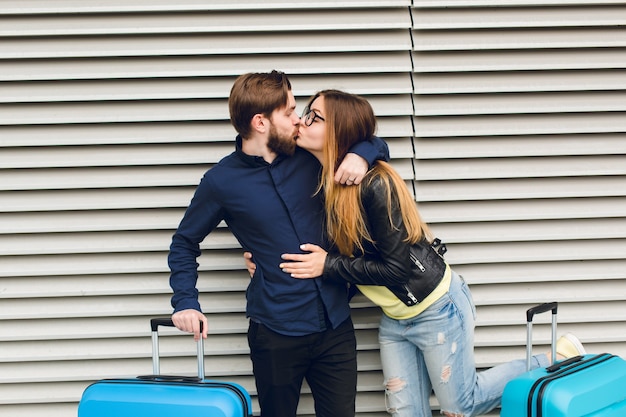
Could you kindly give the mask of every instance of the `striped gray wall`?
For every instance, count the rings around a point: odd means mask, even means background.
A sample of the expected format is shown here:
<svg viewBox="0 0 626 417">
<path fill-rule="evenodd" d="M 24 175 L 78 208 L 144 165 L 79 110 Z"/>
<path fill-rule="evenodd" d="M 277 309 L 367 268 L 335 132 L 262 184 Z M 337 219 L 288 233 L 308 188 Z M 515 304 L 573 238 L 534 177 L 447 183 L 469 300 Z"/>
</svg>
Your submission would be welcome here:
<svg viewBox="0 0 626 417">
<path fill-rule="evenodd" d="M 83 389 L 95 379 L 151 373 L 148 317 L 170 314 L 167 257 L 170 238 L 203 172 L 232 150 L 234 132 L 228 121 L 226 101 L 232 81 L 242 72 L 280 69 L 290 74 L 299 106 L 318 89 L 333 87 L 364 95 L 371 101 L 380 120 L 379 134 L 390 143 L 393 162 L 415 194 L 423 214 L 449 246 L 448 259 L 471 284 L 479 315 L 476 352 L 478 366 L 485 367 L 524 355 L 524 310 L 539 301 L 560 301 L 560 332 L 575 331 L 592 352 L 610 351 L 626 357 L 626 31 L 626 5 L 623 1 L 407 0 L 229 1 L 103 0 L 0 0 L 0 415 L 72 417 Z M 247 282 L 239 246 L 224 226 L 206 239 L 199 284 L 211 334 L 205 350 L 207 375 L 239 382 L 255 394 L 245 336 L 244 293 Z M 379 311 L 359 297 L 353 302 L 359 352 L 358 417 L 385 417 L 376 332 Z M 194 374 L 193 347 L 188 337 L 165 332 L 163 372 Z M 313 415 L 313 401 L 305 388 L 300 415 Z M 549 337 L 547 324 L 536 326 L 538 343 L 545 346 Z"/>
</svg>

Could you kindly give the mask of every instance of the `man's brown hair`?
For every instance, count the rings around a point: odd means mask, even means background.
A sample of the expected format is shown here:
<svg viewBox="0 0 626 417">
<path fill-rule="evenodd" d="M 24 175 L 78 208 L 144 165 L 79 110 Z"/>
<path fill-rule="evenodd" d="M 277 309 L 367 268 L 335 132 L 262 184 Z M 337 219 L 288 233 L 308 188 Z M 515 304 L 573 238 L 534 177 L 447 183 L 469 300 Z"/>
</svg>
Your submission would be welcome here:
<svg viewBox="0 0 626 417">
<path fill-rule="evenodd" d="M 269 73 L 249 73 L 239 76 L 236 80 L 231 89 L 228 105 L 229 103 L 230 120 L 236 131 L 244 138 L 248 138 L 251 132 L 251 128 L 250 124 L 254 115 L 261 114 L 269 118 L 274 111 L 285 107 L 288 103 L 291 84 L 286 75 L 282 72 L 274 70 Z"/>
</svg>

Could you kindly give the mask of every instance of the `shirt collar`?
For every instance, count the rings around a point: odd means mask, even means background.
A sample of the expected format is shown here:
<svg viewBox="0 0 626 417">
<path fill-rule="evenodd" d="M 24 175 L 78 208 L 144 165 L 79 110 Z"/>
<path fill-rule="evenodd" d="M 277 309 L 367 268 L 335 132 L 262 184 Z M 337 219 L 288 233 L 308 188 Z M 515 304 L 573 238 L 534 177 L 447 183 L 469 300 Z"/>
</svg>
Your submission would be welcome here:
<svg viewBox="0 0 626 417">
<path fill-rule="evenodd" d="M 235 148 L 236 146 L 235 153 L 243 162 L 252 167 L 266 166 L 271 165 L 260 156 L 250 155 L 243 152 L 242 148 L 242 144 L 243 138 L 239 135 L 237 135 L 236 139 Z M 272 163 L 272 165 L 277 163 L 286 158 L 288 156 L 282 155 L 278 155 Z"/>
<path fill-rule="evenodd" d="M 243 138 L 239 135 L 237 135 L 235 145 L 236 149 L 235 150 L 236 154 L 243 162 L 252 167 L 265 166 L 269 164 L 260 156 L 256 156 L 247 154 L 243 152 L 242 148 L 242 144 Z"/>
</svg>

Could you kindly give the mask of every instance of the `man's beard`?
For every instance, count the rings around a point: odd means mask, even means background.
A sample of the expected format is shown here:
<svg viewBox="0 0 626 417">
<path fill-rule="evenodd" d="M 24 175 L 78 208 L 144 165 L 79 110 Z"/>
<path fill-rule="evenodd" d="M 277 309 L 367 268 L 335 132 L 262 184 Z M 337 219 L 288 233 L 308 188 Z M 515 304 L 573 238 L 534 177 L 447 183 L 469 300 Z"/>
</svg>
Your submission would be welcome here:
<svg viewBox="0 0 626 417">
<path fill-rule="evenodd" d="M 269 149 L 277 154 L 282 155 L 290 156 L 294 154 L 296 145 L 296 142 L 294 138 L 296 134 L 294 130 L 294 135 L 290 137 L 282 136 L 277 132 L 275 127 L 271 124 L 270 132 L 267 145 Z"/>
</svg>

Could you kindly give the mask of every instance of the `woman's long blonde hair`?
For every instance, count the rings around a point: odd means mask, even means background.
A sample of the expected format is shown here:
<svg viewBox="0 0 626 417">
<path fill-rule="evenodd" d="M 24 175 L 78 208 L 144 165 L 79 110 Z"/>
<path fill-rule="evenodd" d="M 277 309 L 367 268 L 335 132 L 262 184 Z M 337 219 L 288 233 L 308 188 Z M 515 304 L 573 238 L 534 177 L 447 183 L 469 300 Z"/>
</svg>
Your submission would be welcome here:
<svg viewBox="0 0 626 417">
<path fill-rule="evenodd" d="M 429 227 L 420 217 L 416 204 L 399 174 L 386 162 L 378 161 L 360 186 L 346 186 L 334 183 L 335 171 L 352 146 L 359 142 L 371 140 L 376 130 L 376 118 L 369 102 L 363 97 L 337 90 L 322 90 L 309 101 L 309 105 L 319 96 L 324 97 L 326 132 L 323 153 L 323 165 L 320 189 L 324 191 L 325 201 L 327 233 L 342 255 L 354 256 L 356 252 L 364 253 L 363 241 L 375 242 L 368 232 L 361 199 L 361 187 L 366 186 L 374 177 L 380 177 L 386 187 L 388 213 L 391 213 L 393 192 L 397 197 L 404 224 L 408 233 L 404 240 L 413 244 L 424 238 L 431 239 Z M 390 227 L 397 227 L 392 221 L 389 215 Z"/>
</svg>

